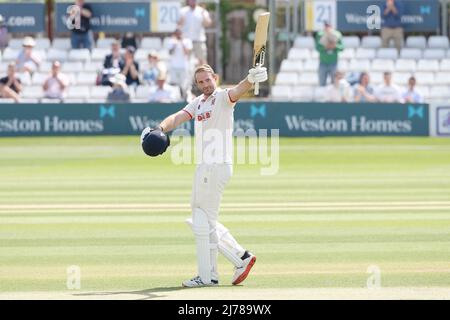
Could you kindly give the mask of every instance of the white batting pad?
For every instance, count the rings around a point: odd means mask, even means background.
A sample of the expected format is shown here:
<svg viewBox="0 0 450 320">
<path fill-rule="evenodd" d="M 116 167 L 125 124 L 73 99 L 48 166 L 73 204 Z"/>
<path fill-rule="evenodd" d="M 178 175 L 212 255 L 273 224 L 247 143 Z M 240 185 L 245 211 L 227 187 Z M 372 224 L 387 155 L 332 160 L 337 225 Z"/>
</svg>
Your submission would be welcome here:
<svg viewBox="0 0 450 320">
<path fill-rule="evenodd" d="M 210 229 L 207 216 L 205 212 L 199 208 L 195 208 L 193 212 L 193 223 L 192 228 L 196 238 L 197 261 L 198 267 L 198 274 L 203 282 L 203 283 L 208 284 L 211 282 L 211 270 L 210 247 L 210 238 L 209 240 Z"/>
</svg>

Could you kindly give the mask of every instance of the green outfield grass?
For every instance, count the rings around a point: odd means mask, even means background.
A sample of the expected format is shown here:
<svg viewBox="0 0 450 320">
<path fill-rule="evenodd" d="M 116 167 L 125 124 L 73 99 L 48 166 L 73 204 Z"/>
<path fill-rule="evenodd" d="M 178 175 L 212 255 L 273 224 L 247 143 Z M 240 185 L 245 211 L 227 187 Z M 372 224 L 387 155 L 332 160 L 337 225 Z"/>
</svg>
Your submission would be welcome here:
<svg viewBox="0 0 450 320">
<path fill-rule="evenodd" d="M 278 174 L 271 176 L 260 176 L 260 165 L 235 165 L 233 177 L 224 194 L 220 219 L 243 245 L 257 255 L 258 260 L 251 274 L 240 289 L 365 288 L 368 277 L 367 268 L 376 265 L 381 271 L 381 286 L 386 287 L 433 287 L 450 288 L 450 140 L 426 138 L 334 138 L 294 139 L 282 138 L 280 142 L 280 166 Z M 189 205 L 194 165 L 172 165 L 169 152 L 159 158 L 147 158 L 141 151 L 137 137 L 0 138 L 0 293 L 17 292 L 66 292 L 67 268 L 73 264 L 81 268 L 81 292 L 176 291 L 183 280 L 196 274 L 194 238 L 184 220 L 190 216 Z M 232 266 L 221 256 L 219 262 L 221 290 L 230 290 Z"/>
</svg>

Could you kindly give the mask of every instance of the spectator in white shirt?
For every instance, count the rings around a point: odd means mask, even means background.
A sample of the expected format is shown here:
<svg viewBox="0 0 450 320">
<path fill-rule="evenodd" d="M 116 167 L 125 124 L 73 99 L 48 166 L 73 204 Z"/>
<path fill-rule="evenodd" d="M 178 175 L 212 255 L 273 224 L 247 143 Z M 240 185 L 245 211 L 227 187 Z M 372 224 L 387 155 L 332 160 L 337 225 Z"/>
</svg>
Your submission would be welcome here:
<svg viewBox="0 0 450 320">
<path fill-rule="evenodd" d="M 181 101 L 180 97 L 179 92 L 177 88 L 166 84 L 166 75 L 162 72 L 157 79 L 157 87 L 152 90 L 149 98 L 149 102 L 169 103 L 174 102 Z"/>
<path fill-rule="evenodd" d="M 344 75 L 342 71 L 337 71 L 334 78 L 334 82 L 326 87 L 326 93 L 325 102 L 351 102 L 352 98 L 352 92 L 350 84 L 344 79 Z"/>
<path fill-rule="evenodd" d="M 18 73 L 26 72 L 31 74 L 37 70 L 41 62 L 40 57 L 33 50 L 35 44 L 35 40 L 31 37 L 25 37 L 23 41 L 23 49 L 19 54 L 16 61 L 16 69 Z"/>
<path fill-rule="evenodd" d="M 207 64 L 207 58 L 206 35 L 205 28 L 212 25 L 212 21 L 207 10 L 196 4 L 197 0 L 186 0 L 187 5 L 180 10 L 180 18 L 178 22 L 178 27 L 181 28 L 184 37 L 190 39 L 193 43 L 193 52 L 198 61 L 198 65 Z"/>
<path fill-rule="evenodd" d="M 60 61 L 54 61 L 52 65 L 52 70 L 50 76 L 46 80 L 43 85 L 44 94 L 45 98 L 52 99 L 63 99 L 65 90 L 69 84 L 68 77 L 60 72 L 61 66 Z"/>
<path fill-rule="evenodd" d="M 375 94 L 378 101 L 382 103 L 403 103 L 403 101 L 400 88 L 394 84 L 392 82 L 392 73 L 388 71 L 384 73 L 384 84 L 380 85 L 377 89 Z"/>
<path fill-rule="evenodd" d="M 190 74 L 191 69 L 190 62 L 190 55 L 193 47 L 191 40 L 183 37 L 180 29 L 176 29 L 172 38 L 169 44 L 169 52 L 171 56 L 169 64 L 170 80 L 170 84 L 179 86 L 181 90 L 183 97 L 185 97 L 191 85 L 191 81 L 189 80 L 193 77 Z"/>
<path fill-rule="evenodd" d="M 408 81 L 408 88 L 403 92 L 402 97 L 405 103 L 423 103 L 423 97 L 421 93 L 415 88 L 416 84 L 416 80 L 414 76 L 411 76 Z"/>
</svg>

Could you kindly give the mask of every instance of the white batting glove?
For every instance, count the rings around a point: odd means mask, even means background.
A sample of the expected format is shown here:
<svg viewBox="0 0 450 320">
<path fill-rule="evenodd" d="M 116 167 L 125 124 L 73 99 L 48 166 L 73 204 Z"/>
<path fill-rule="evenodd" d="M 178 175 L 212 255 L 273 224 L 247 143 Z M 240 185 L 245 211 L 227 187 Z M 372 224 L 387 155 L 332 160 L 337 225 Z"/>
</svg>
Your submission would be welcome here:
<svg viewBox="0 0 450 320">
<path fill-rule="evenodd" d="M 247 79 L 250 83 L 254 84 L 256 82 L 263 82 L 267 80 L 268 79 L 267 68 L 258 66 L 257 67 L 250 69 L 249 72 Z"/>
</svg>

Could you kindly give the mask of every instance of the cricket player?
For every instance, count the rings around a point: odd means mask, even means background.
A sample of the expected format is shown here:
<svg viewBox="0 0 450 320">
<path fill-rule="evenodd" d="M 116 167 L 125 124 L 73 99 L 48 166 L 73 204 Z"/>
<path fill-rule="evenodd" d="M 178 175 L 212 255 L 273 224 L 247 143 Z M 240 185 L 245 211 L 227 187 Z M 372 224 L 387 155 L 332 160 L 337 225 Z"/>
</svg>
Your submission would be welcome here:
<svg viewBox="0 0 450 320">
<path fill-rule="evenodd" d="M 169 116 L 160 123 L 159 128 L 152 130 L 159 130 L 165 133 L 170 132 L 183 123 L 192 119 L 195 121 L 195 137 L 197 164 L 194 178 L 191 202 L 192 218 L 186 221 L 192 229 L 196 239 L 196 249 L 198 269 L 198 275 L 181 283 L 185 287 L 196 287 L 218 285 L 219 277 L 217 267 L 217 257 L 219 252 L 225 256 L 236 268 L 231 282 L 234 286 L 245 280 L 256 260 L 254 255 L 240 246 L 230 233 L 228 229 L 218 222 L 219 209 L 223 191 L 232 174 L 232 160 L 233 156 L 232 135 L 234 119 L 233 114 L 236 103 L 256 82 L 264 82 L 268 78 L 266 67 L 257 67 L 250 69 L 247 77 L 234 87 L 224 90 L 217 86 L 218 77 L 209 65 L 201 65 L 195 70 L 194 81 L 203 94 L 199 96 L 181 110 Z"/>
</svg>

